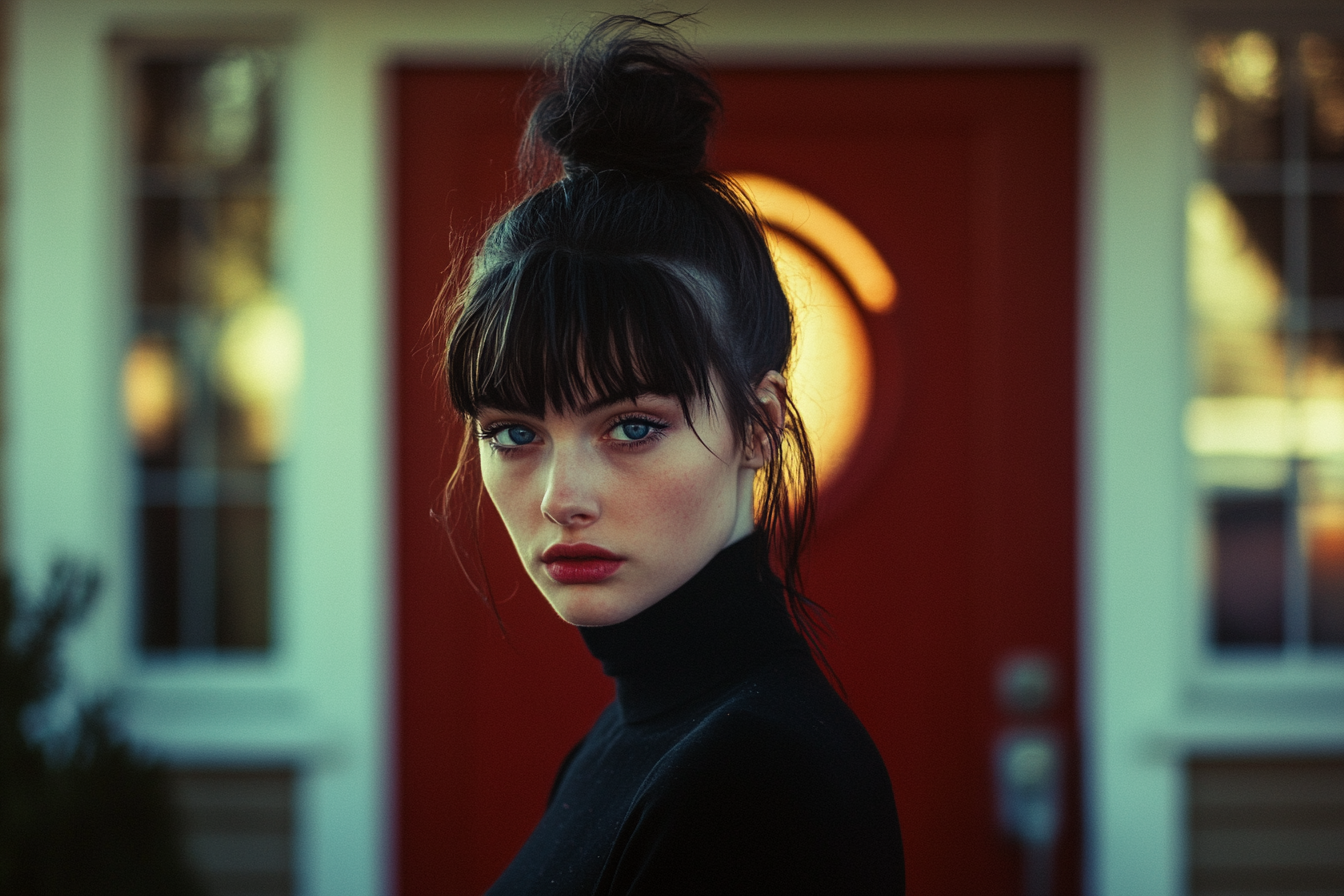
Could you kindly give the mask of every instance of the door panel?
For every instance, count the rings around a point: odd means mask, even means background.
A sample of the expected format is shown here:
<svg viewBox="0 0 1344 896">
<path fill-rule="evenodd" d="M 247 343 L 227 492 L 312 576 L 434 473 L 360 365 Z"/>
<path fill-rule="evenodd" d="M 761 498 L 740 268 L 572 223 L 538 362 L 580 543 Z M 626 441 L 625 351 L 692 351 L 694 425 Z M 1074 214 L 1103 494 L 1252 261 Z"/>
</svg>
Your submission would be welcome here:
<svg viewBox="0 0 1344 896">
<path fill-rule="evenodd" d="M 1064 835 L 1054 860 L 1057 892 L 1078 889 L 1080 832 L 1075 699 L 1075 353 L 1078 74 L 1071 68 L 720 71 L 726 114 L 713 151 L 716 168 L 759 172 L 791 182 L 830 203 L 868 235 L 896 274 L 901 291 L 894 311 L 865 317 L 876 364 L 873 410 L 849 467 L 823 498 L 821 524 L 807 563 L 808 591 L 834 614 L 828 655 L 850 699 L 886 758 L 903 821 L 911 893 L 1010 893 L 1020 891 L 1021 853 L 996 827 L 991 758 L 997 736 L 1015 721 L 996 702 L 995 677 L 1003 658 L 1026 649 L 1048 655 L 1057 666 L 1060 700 L 1027 722 L 1058 732 L 1066 753 Z M 479 542 L 507 635 L 471 591 L 431 513 L 455 453 L 457 436 L 436 381 L 437 336 L 425 326 L 446 267 L 509 193 L 511 167 L 524 112 L 516 99 L 526 75 L 517 72 L 406 66 L 395 72 L 397 545 L 398 865 L 402 893 L 479 892 L 499 873 L 539 815 L 556 765 L 613 693 L 575 631 L 557 620 L 524 575 L 492 510 L 485 508 Z"/>
</svg>

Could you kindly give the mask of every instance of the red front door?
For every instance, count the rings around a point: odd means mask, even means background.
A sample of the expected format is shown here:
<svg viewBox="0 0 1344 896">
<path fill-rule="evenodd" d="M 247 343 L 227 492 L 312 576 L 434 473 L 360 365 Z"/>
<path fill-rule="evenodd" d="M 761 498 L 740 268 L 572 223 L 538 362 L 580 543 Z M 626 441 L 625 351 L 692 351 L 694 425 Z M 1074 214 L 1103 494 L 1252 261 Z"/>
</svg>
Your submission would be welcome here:
<svg viewBox="0 0 1344 896">
<path fill-rule="evenodd" d="M 1022 853 L 997 827 L 991 755 L 998 735 L 1016 721 L 995 696 L 996 673 L 1005 658 L 1026 650 L 1047 656 L 1057 665 L 1059 699 L 1029 722 L 1059 733 L 1065 746 L 1065 807 L 1054 876 L 1056 893 L 1076 892 L 1081 875 L 1075 692 L 1075 400 L 1078 72 L 1061 68 L 724 71 L 718 74 L 727 112 L 713 151 L 716 167 L 778 177 L 822 198 L 865 232 L 895 271 L 901 294 L 893 312 L 866 317 L 875 363 L 874 407 L 849 470 L 824 497 L 820 528 L 807 565 L 809 593 L 832 612 L 835 636 L 827 654 L 890 769 L 904 832 L 911 893 L 1005 894 L 1021 891 Z M 402 894 L 480 893 L 502 869 L 540 815 L 555 767 L 613 693 L 575 631 L 558 620 L 526 579 L 492 510 L 484 509 L 479 544 L 507 635 L 472 593 L 432 515 L 456 448 L 457 432 L 438 389 L 436 333 L 427 324 L 444 271 L 508 194 L 512 164 L 525 110 L 516 101 L 526 73 L 409 65 L 394 76 L 397 509 L 397 866 Z"/>
</svg>

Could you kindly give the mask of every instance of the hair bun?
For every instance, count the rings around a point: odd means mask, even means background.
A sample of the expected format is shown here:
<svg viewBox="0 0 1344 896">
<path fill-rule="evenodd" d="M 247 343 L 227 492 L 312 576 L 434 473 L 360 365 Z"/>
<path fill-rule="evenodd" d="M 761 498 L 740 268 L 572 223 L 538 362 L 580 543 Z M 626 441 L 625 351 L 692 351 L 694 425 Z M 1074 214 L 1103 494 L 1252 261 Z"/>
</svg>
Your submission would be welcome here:
<svg viewBox="0 0 1344 896">
<path fill-rule="evenodd" d="M 550 66 L 551 79 L 530 120 L 524 154 L 542 144 L 560 157 L 567 174 L 580 170 L 617 170 L 654 177 L 684 177 L 704 170 L 706 142 L 721 106 L 720 99 L 701 62 L 671 26 L 685 16 L 678 16 L 663 22 L 632 16 L 608 16 L 571 48 L 561 50 Z"/>
</svg>

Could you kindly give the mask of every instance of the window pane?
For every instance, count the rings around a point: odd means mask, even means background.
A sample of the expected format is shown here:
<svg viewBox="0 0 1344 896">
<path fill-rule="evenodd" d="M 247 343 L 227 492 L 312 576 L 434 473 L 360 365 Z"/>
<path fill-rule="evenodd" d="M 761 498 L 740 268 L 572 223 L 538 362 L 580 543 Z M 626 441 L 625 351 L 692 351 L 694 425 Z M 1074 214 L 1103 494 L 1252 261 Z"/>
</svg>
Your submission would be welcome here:
<svg viewBox="0 0 1344 896">
<path fill-rule="evenodd" d="M 1196 45 L 1200 81 L 1192 134 L 1204 152 L 1206 181 L 1195 186 L 1189 206 L 1188 275 L 1199 388 L 1186 410 L 1185 432 L 1205 504 L 1212 639 L 1217 647 L 1271 646 L 1298 649 L 1339 641 L 1344 617 L 1344 199 L 1337 181 L 1344 153 L 1344 40 L 1300 33 L 1279 38 L 1257 31 L 1206 34 Z"/>
<path fill-rule="evenodd" d="M 1246 249 L 1265 261 L 1273 275 L 1281 280 L 1283 276 L 1284 262 L 1284 198 L 1281 194 L 1267 195 L 1239 195 L 1231 192 L 1227 198 L 1235 210 L 1244 230 Z"/>
<path fill-rule="evenodd" d="M 1279 51 L 1274 41 L 1265 35 L 1254 31 L 1235 35 L 1212 35 L 1203 39 L 1196 49 L 1202 77 L 1202 87 L 1195 113 L 1194 128 L 1196 138 L 1210 160 L 1221 163 L 1272 162 L 1282 158 L 1282 116 Z"/>
<path fill-rule="evenodd" d="M 1320 570 L 1314 565 L 1312 571 L 1312 598 L 1310 624 L 1310 641 L 1314 646 L 1344 647 L 1344 540 L 1337 532 L 1332 534 L 1328 556 L 1322 559 Z"/>
<path fill-rule="evenodd" d="M 139 90 L 137 147 L 139 162 L 152 165 L 181 165 L 199 158 L 201 114 L 198 105 L 199 92 L 196 88 L 203 65 L 203 60 L 149 59 L 142 62 L 139 68 Z"/>
<path fill-rule="evenodd" d="M 1308 560 L 1309 612 L 1306 622 L 1309 642 L 1316 645 L 1344 645 L 1344 386 L 1336 382 L 1338 389 L 1333 405 L 1333 426 L 1338 432 L 1334 451 L 1305 467 L 1303 478 L 1303 509 L 1301 515 L 1304 544 Z M 1336 346 L 1344 340 L 1337 337 Z"/>
<path fill-rule="evenodd" d="M 1284 605 L 1285 503 L 1281 495 L 1215 497 L 1210 503 L 1212 547 L 1213 623 L 1215 642 L 1221 646 L 1266 646 L 1282 644 L 1284 629 Z"/>
<path fill-rule="evenodd" d="M 270 544 L 270 507 L 226 506 L 218 509 L 216 527 L 217 539 L 216 634 L 219 647 L 263 649 L 269 642 Z"/>
<path fill-rule="evenodd" d="M 1318 501 L 1307 507 L 1304 512 L 1305 538 L 1308 552 L 1311 614 L 1309 624 L 1310 642 L 1320 645 L 1344 645 L 1344 496 L 1337 496 L 1330 499 Z"/>
<path fill-rule="evenodd" d="M 207 276 L 211 307 L 227 310 L 264 297 L 270 288 L 273 203 L 270 193 L 258 190 L 253 192 L 227 193 L 214 202 L 211 209 L 212 233 Z"/>
<path fill-rule="evenodd" d="M 1199 365 L 1199 392 L 1206 396 L 1284 396 L 1287 370 L 1281 324 L 1286 301 L 1282 280 L 1282 203 L 1272 198 L 1230 196 L 1210 182 L 1193 189 L 1188 206 L 1189 291 L 1196 324 L 1196 343 Z"/>
<path fill-rule="evenodd" d="M 135 446 L 143 517 L 140 557 L 145 647 L 183 649 L 260 649 L 270 638 L 271 467 L 282 452 L 288 407 L 302 360 L 298 321 L 274 288 L 272 266 L 275 54 L 256 48 L 153 50 L 131 65 L 131 129 L 135 151 L 131 202 L 136 238 L 134 294 L 138 331 L 123 366 L 125 420 Z"/>
<path fill-rule="evenodd" d="M 212 164 L 221 167 L 264 164 L 272 161 L 274 128 L 273 87 L 276 64 L 271 53 L 239 48 L 213 57 L 199 80 L 200 104 L 204 119 L 202 130 L 203 156 Z"/>
<path fill-rule="evenodd" d="M 226 167 L 249 164 L 265 164 L 274 157 L 273 86 L 276 65 L 271 53 L 249 49 L 238 49 L 218 53 L 166 59 L 148 59 L 141 63 L 137 129 L 138 157 L 142 163 L 153 166 L 195 166 Z"/>
<path fill-rule="evenodd" d="M 139 201 L 139 233 L 140 255 L 138 270 L 140 281 L 138 295 L 139 304 L 147 306 L 173 306 L 183 301 L 186 291 L 186 217 L 183 199 L 171 196 L 148 196 Z"/>
<path fill-rule="evenodd" d="M 179 591 L 181 558 L 179 538 L 180 528 L 179 513 L 177 507 L 145 507 L 140 511 L 142 558 L 141 568 L 142 612 L 142 642 L 145 647 L 161 649 L 177 647 L 180 641 Z"/>
<path fill-rule="evenodd" d="M 1344 194 L 1312 196 L 1309 206 L 1309 232 L 1309 293 L 1314 298 L 1344 299 Z"/>
<path fill-rule="evenodd" d="M 123 366 L 123 400 L 126 416 L 141 464 L 149 470 L 177 466 L 181 461 L 183 445 L 183 423 L 188 407 L 190 391 L 184 377 L 177 347 L 173 340 L 161 333 L 149 331 L 140 336 L 129 351 Z"/>
<path fill-rule="evenodd" d="M 1309 152 L 1312 160 L 1333 161 L 1344 161 L 1344 41 L 1326 38 L 1315 34 L 1306 34 L 1299 43 L 1299 52 L 1303 76 L 1307 86 L 1307 95 L 1309 130 Z"/>
</svg>

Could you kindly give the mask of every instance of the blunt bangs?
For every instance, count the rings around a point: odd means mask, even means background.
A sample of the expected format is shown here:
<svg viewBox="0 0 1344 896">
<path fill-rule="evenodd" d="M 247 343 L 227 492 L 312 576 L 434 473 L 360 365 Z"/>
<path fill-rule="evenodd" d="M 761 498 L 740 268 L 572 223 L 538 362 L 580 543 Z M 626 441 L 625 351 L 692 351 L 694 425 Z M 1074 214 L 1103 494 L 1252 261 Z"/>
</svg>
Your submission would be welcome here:
<svg viewBox="0 0 1344 896">
<path fill-rule="evenodd" d="M 543 244 L 523 253 L 515 263 L 494 266 L 468 288 L 446 348 L 446 372 L 451 401 L 460 413 L 472 419 L 488 406 L 543 417 L 547 411 L 576 412 L 595 401 L 635 397 L 650 393 L 677 397 L 689 421 L 692 402 L 712 396 L 712 372 L 724 369 L 710 311 L 713 298 L 698 296 L 696 279 L 678 273 L 667 263 L 654 258 L 587 254 Z"/>
</svg>

